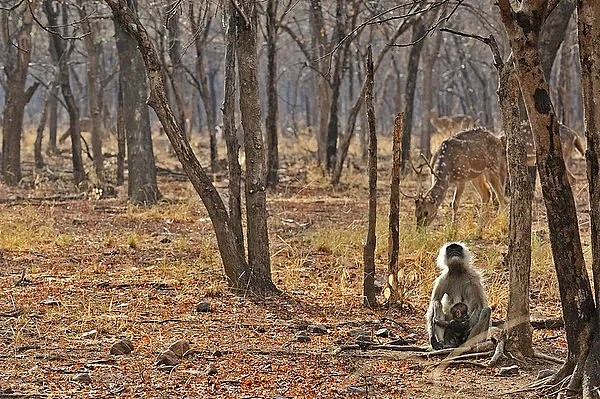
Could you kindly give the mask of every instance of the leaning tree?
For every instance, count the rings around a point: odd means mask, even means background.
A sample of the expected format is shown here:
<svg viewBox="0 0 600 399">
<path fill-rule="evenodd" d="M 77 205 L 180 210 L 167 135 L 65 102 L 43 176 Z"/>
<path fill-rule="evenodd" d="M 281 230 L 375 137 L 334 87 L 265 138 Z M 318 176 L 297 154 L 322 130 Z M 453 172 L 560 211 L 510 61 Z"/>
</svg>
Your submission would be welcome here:
<svg viewBox="0 0 600 399">
<path fill-rule="evenodd" d="M 246 260 L 243 248 L 239 243 L 233 228 L 233 224 L 222 199 L 206 172 L 196 157 L 179 124 L 166 95 L 163 66 L 145 28 L 128 4 L 128 0 L 105 0 L 111 9 L 118 24 L 129 32 L 136 41 L 143 58 L 150 88 L 148 103 L 155 111 L 190 181 L 202 200 L 210 216 L 228 283 L 236 290 L 249 291 L 259 294 L 278 291 L 271 280 L 267 234 L 264 157 L 260 127 L 260 116 L 258 103 L 251 103 L 258 101 L 258 83 L 256 77 L 256 1 L 245 2 L 239 9 L 230 7 L 229 12 L 234 13 L 234 17 L 228 20 L 235 25 L 227 27 L 236 31 L 235 37 L 238 62 L 238 72 L 243 99 L 240 103 L 246 151 L 246 207 L 249 240 L 248 245 L 249 260 Z"/>
</svg>

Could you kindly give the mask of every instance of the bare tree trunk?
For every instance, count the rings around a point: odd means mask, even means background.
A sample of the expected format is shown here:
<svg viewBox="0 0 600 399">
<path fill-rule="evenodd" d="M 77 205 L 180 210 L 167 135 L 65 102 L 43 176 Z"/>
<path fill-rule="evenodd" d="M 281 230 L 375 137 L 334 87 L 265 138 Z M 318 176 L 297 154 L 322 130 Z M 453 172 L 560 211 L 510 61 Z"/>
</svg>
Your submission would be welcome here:
<svg viewBox="0 0 600 399">
<path fill-rule="evenodd" d="M 405 94 L 405 116 L 402 146 L 402 169 L 405 173 L 408 167 L 411 153 L 411 144 L 413 121 L 413 117 L 415 104 L 414 102 L 415 98 L 416 86 L 420 56 L 424 43 L 422 40 L 412 45 L 409 55 L 407 76 Z M 413 27 L 412 42 L 414 42 L 421 38 L 425 33 L 425 29 L 423 21 L 419 20 Z"/>
<path fill-rule="evenodd" d="M 503 129 L 507 137 L 507 149 L 510 185 L 511 189 L 509 235 L 508 253 L 507 257 L 509 268 L 509 282 L 510 286 L 507 312 L 508 350 L 514 351 L 526 356 L 533 356 L 529 306 L 531 254 L 531 235 L 533 188 L 528 174 L 525 138 L 520 128 L 521 122 L 518 104 L 521 93 L 511 60 L 499 69 L 499 87 L 498 92 L 500 105 L 502 111 Z"/>
<path fill-rule="evenodd" d="M 232 4 L 229 8 L 226 36 L 227 43 L 225 57 L 224 86 L 223 115 L 223 131 L 227 146 L 228 168 L 229 179 L 228 190 L 229 194 L 228 198 L 230 226 L 233 231 L 238 249 L 243 255 L 244 251 L 244 237 L 242 225 L 241 190 L 241 166 L 239 162 L 239 152 L 240 146 L 237 136 L 235 120 L 236 84 L 236 62 L 235 58 L 236 38 L 236 20 L 235 11 Z"/>
<path fill-rule="evenodd" d="M 84 38 L 84 43 L 87 54 L 87 61 L 86 65 L 87 71 L 88 105 L 89 116 L 91 121 L 91 139 L 94 169 L 99 184 L 104 184 L 104 158 L 102 150 L 102 121 L 103 89 L 101 86 L 101 70 L 100 59 L 102 48 L 97 34 L 99 27 L 88 19 L 89 11 L 85 7 L 81 0 L 79 2 L 79 12 L 82 19 L 82 24 L 87 34 Z"/>
<path fill-rule="evenodd" d="M 3 115 L 2 165 L 2 171 L 5 183 L 11 186 L 17 185 L 21 179 L 21 139 L 22 135 L 24 110 L 27 103 L 35 91 L 37 85 L 25 90 L 29 64 L 31 58 L 32 48 L 31 34 L 33 23 L 33 19 L 26 2 L 24 6 L 11 11 L 7 9 L 0 10 L 0 24 L 3 47 L 5 53 L 4 68 L 7 83 L 5 95 Z M 10 37 L 10 18 L 16 18 L 21 22 L 15 37 Z M 36 2 L 28 4 L 35 9 Z M 15 12 L 14 16 L 8 15 Z"/>
<path fill-rule="evenodd" d="M 58 86 L 57 73 L 56 73 L 49 90 L 50 95 L 49 100 L 48 133 L 48 143 L 47 154 L 58 154 L 57 143 L 58 108 Z M 53 44 L 51 40 L 49 40 L 49 49 L 50 57 L 54 65 L 58 66 L 58 58 Z"/>
<path fill-rule="evenodd" d="M 368 223 L 368 231 L 364 246 L 364 278 L 363 285 L 364 305 L 371 307 L 377 307 L 377 302 L 374 283 L 375 271 L 376 224 L 377 206 L 377 140 L 373 99 L 374 71 L 371 46 L 369 46 L 367 51 L 366 70 L 366 80 L 367 82 L 365 96 L 366 108 L 369 130 L 369 156 L 368 160 L 369 190 Z"/>
<path fill-rule="evenodd" d="M 59 71 L 58 80 L 69 116 L 69 120 L 72 156 L 73 172 L 74 183 L 77 185 L 86 179 L 82 156 L 80 128 L 79 123 L 79 111 L 70 84 L 70 74 L 68 62 L 71 50 L 66 49 L 65 43 L 61 37 L 57 35 L 58 17 L 58 3 L 55 4 L 52 0 L 44 0 L 44 11 L 47 17 L 50 28 L 50 39 L 57 57 Z M 69 26 L 68 21 L 68 16 L 65 8 L 63 8 L 62 23 L 63 28 Z"/>
<path fill-rule="evenodd" d="M 143 61 L 138 51 L 135 38 L 130 35 L 119 22 L 115 23 L 117 49 L 123 86 L 122 90 L 125 115 L 125 130 L 127 145 L 128 182 L 128 195 L 131 202 L 143 204 L 155 204 L 161 196 L 157 185 L 155 161 L 153 151 L 151 135 L 149 112 L 146 102 L 148 90 L 146 83 L 146 75 Z M 137 0 L 126 0 L 127 6 L 133 10 L 137 10 Z"/>
<path fill-rule="evenodd" d="M 125 118 L 123 86 L 124 86 L 122 74 L 119 73 L 118 83 L 117 100 L 117 156 L 116 175 L 117 185 L 123 185 L 124 181 L 124 171 L 126 152 Z"/>
<path fill-rule="evenodd" d="M 600 0 L 577 0 L 579 52 L 581 67 L 584 110 L 585 129 L 587 140 L 586 162 L 589 192 L 591 231 L 592 266 L 596 311 L 596 323 L 594 335 L 584 369 L 584 376 L 582 385 L 584 398 L 597 398 L 600 381 L 600 314 L 600 172 L 600 106 L 597 100 L 600 96 Z"/>
<path fill-rule="evenodd" d="M 395 119 L 393 138 L 393 162 L 391 174 L 390 193 L 390 199 L 388 249 L 388 266 L 386 284 L 384 291 L 384 296 L 389 306 L 396 304 L 400 298 L 400 294 L 398 291 L 398 272 L 399 266 L 398 262 L 399 252 L 399 232 L 400 220 L 399 215 L 400 197 L 399 193 L 401 162 L 401 144 L 403 125 L 403 113 L 398 113 Z"/>
<path fill-rule="evenodd" d="M 266 127 L 267 149 L 267 175 L 266 182 L 269 187 L 274 187 L 278 184 L 279 162 L 277 121 L 278 123 L 278 98 L 277 75 L 277 8 L 278 2 L 275 0 L 267 0 L 266 30 L 267 52 L 267 108 Z"/>
<path fill-rule="evenodd" d="M 244 135 L 244 149 L 246 157 L 245 186 L 248 250 L 248 262 L 250 269 L 252 284 L 267 292 L 276 289 L 271 280 L 269 245 L 266 204 L 266 170 L 263 140 L 261 131 L 260 108 L 257 74 L 257 5 L 255 1 L 247 1 L 241 7 L 246 17 L 237 14 L 237 32 L 236 51 L 238 76 L 240 92 L 239 104 Z"/>
<path fill-rule="evenodd" d="M 214 82 L 214 76 L 207 73 L 205 65 L 205 59 L 204 55 L 206 47 L 207 36 L 209 32 L 211 18 L 206 17 L 206 26 L 202 29 L 200 29 L 198 20 L 195 14 L 193 1 L 189 3 L 189 13 L 190 23 L 193 31 L 198 33 L 194 37 L 194 41 L 196 52 L 196 71 L 198 76 L 199 86 L 199 93 L 204 107 L 209 135 L 210 157 L 210 166 L 213 173 L 218 172 L 218 154 L 216 124 L 216 107 L 214 104 L 214 97 L 208 83 L 207 79 L 212 76 Z M 232 117 L 234 117 L 234 109 L 232 108 Z M 205 10 L 206 16 L 209 10 Z"/>
<path fill-rule="evenodd" d="M 552 252 L 558 279 L 568 347 L 568 358 L 560 371 L 552 378 L 555 382 L 571 375 L 570 382 L 567 389 L 579 390 L 581 383 L 581 369 L 586 358 L 594 329 L 597 328 L 595 306 L 587 273 L 581 245 L 574 199 L 568 179 L 562 154 L 558 123 L 549 94 L 549 88 L 542 71 L 538 48 L 539 32 L 547 12 L 548 2 L 543 0 L 524 1 L 522 7 L 518 11 L 513 10 L 509 0 L 500 0 L 498 4 L 511 46 L 515 55 L 517 75 L 536 144 L 536 156 L 544 200 L 546 207 Z"/>
<path fill-rule="evenodd" d="M 44 168 L 44 161 L 42 152 L 43 132 L 46 126 L 50 99 L 52 95 L 49 91 L 44 102 L 42 113 L 38 126 L 36 130 L 36 139 L 34 145 L 34 157 L 35 167 L 39 169 Z"/>
</svg>

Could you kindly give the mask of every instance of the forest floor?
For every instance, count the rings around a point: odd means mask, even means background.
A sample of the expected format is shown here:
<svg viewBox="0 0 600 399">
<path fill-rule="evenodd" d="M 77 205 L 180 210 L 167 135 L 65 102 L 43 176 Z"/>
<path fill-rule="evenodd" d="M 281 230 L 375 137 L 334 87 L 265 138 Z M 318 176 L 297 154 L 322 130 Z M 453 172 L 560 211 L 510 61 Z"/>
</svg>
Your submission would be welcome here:
<svg viewBox="0 0 600 399">
<path fill-rule="evenodd" d="M 317 398 L 540 398 L 540 391 L 514 392 L 536 380 L 540 371 L 559 368 L 559 364 L 535 359 L 518 365 L 518 370 L 505 375 L 500 368 L 515 363 L 507 358 L 496 367 L 485 367 L 489 357 L 458 365 L 445 364 L 442 357 L 428 358 L 421 353 L 384 350 L 346 350 L 365 337 L 384 343 L 394 340 L 421 346 L 427 345 L 424 318 L 431 284 L 437 273 L 434 261 L 439 247 L 447 240 L 462 240 L 470 247 L 485 278 L 495 321 L 505 319 L 509 274 L 502 261 L 506 249 L 507 211 L 482 210 L 472 189 L 468 190 L 457 226 L 450 225 L 447 203 L 427 232 L 415 230 L 412 199 L 401 199 L 401 262 L 404 272 L 403 305 L 389 309 L 366 309 L 362 304 L 362 247 L 367 221 L 366 171 L 361 160 L 353 158 L 339 188 L 333 190 L 310 156 L 308 145 L 296 145 L 291 137 L 284 153 L 280 187 L 268 193 L 270 237 L 273 280 L 283 294 L 262 299 L 232 294 L 226 287 L 210 221 L 194 189 L 179 174 L 161 173 L 158 184 L 165 200 L 151 207 L 128 205 L 125 187 L 118 187 L 117 198 L 96 199 L 90 190 L 81 195 L 69 184 L 68 160 L 58 157 L 47 158 L 49 167 L 41 172 L 26 168 L 22 188 L 0 188 L 0 397 L 105 398 Z M 533 319 L 560 317 L 560 306 L 539 188 L 535 202 L 531 305 Z M 389 143 L 383 141 L 381 149 L 377 273 L 382 276 L 387 266 L 387 213 L 389 197 Z M 563 330 L 535 329 L 533 334 L 535 351 L 561 358 L 567 353 Z M 586 257 L 589 253 L 583 161 L 578 160 L 576 193 Z M 190 347 L 182 358 L 171 359 L 162 353 L 178 340 L 188 340 Z M 181 172 L 177 162 L 165 152 L 158 153 L 158 164 L 166 170 Z M 126 338 L 134 349 L 126 355 L 110 355 L 111 346 Z M 418 180 L 412 175 L 402 181 L 403 192 L 415 192 Z M 215 183 L 225 193 L 226 181 L 215 176 Z"/>
</svg>

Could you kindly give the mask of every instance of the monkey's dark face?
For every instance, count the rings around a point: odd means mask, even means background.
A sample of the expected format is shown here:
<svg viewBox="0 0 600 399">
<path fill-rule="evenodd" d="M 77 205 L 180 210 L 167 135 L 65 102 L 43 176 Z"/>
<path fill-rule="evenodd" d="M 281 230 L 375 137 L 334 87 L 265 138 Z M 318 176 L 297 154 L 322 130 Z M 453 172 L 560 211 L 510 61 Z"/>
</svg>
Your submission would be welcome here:
<svg viewBox="0 0 600 399">
<path fill-rule="evenodd" d="M 452 315 L 453 319 L 458 320 L 463 319 L 467 314 L 467 308 L 465 304 L 460 303 L 454 305 L 451 310 Z"/>
<path fill-rule="evenodd" d="M 465 254 L 463 246 L 459 244 L 453 243 L 446 246 L 446 262 L 449 267 L 463 265 L 465 258 Z"/>
</svg>

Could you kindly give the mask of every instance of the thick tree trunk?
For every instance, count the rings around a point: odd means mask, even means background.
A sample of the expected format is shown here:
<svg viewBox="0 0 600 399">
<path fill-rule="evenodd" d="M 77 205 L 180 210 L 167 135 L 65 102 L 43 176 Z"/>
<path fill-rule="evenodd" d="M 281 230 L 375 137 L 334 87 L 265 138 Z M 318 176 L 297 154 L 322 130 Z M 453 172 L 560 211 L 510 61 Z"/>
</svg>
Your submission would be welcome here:
<svg viewBox="0 0 600 399">
<path fill-rule="evenodd" d="M 363 287 L 364 303 L 366 306 L 373 307 L 377 306 L 374 283 L 375 275 L 376 222 L 377 208 L 377 140 L 373 99 L 374 72 L 371 47 L 369 46 L 367 51 L 366 70 L 366 74 L 367 88 L 365 94 L 366 109 L 369 129 L 369 153 L 368 164 L 369 186 L 368 225 L 368 231 L 364 246 L 364 276 Z"/>
<path fill-rule="evenodd" d="M 399 252 L 399 238 L 400 212 L 399 208 L 400 204 L 400 194 L 399 190 L 400 182 L 401 158 L 401 145 L 403 125 L 403 114 L 400 113 L 396 115 L 393 137 L 393 162 L 391 175 L 390 194 L 389 228 L 388 243 L 388 265 L 386 287 L 384 290 L 384 296 L 388 305 L 395 305 L 400 299 L 400 294 L 398 288 L 398 277 L 399 266 L 398 262 Z"/>
<path fill-rule="evenodd" d="M 244 149 L 246 158 L 245 183 L 246 210 L 248 247 L 248 262 L 250 269 L 252 285 L 266 291 L 274 291 L 275 287 L 271 280 L 269 244 L 268 233 L 266 203 L 266 171 L 264 147 L 261 130 L 260 111 L 260 104 L 257 75 L 257 4 L 253 1 L 249 1 L 241 5 L 247 20 L 237 13 L 237 32 L 236 51 L 238 76 L 240 92 L 239 104 L 244 135 Z"/>
<path fill-rule="evenodd" d="M 507 312 L 507 322 L 508 350 L 519 353 L 524 356 L 533 356 L 529 306 L 529 297 L 531 258 L 531 234 L 533 189 L 528 173 L 525 137 L 522 133 L 520 115 L 518 104 L 521 94 L 511 58 L 503 67 L 499 68 L 499 84 L 498 95 L 502 113 L 503 129 L 507 138 L 507 153 L 511 191 L 510 208 L 509 239 L 507 259 L 509 268 L 509 296 Z"/>
<path fill-rule="evenodd" d="M 587 143 L 586 160 L 590 208 L 591 232 L 592 267 L 596 308 L 596 326 L 591 346 L 585 366 L 582 385 L 584 398 L 596 398 L 600 397 L 598 390 L 600 383 L 600 313 L 600 106 L 597 100 L 600 96 L 600 0 L 577 0 L 579 52 L 581 66 L 585 128 Z"/>
<path fill-rule="evenodd" d="M 149 111 L 146 102 L 148 95 L 148 89 L 146 83 L 146 75 L 142 58 L 137 50 L 136 40 L 125 29 L 121 23 L 115 21 L 117 50 L 120 68 L 125 118 L 125 131 L 127 146 L 128 184 L 128 195 L 131 202 L 142 204 L 155 204 L 161 196 L 157 186 L 155 162 L 152 144 Z M 126 0 L 129 8 L 136 10 L 138 5 L 130 0 Z"/>
<path fill-rule="evenodd" d="M 223 116 L 223 132 L 227 146 L 228 172 L 229 177 L 228 194 L 229 216 L 230 220 L 229 224 L 235 236 L 239 252 L 243 254 L 245 252 L 244 237 L 242 225 L 241 188 L 241 166 L 239 162 L 239 154 L 240 146 L 237 136 L 237 130 L 235 122 L 236 84 L 236 63 L 235 59 L 236 37 L 236 20 L 234 6 L 230 5 L 228 15 L 228 19 L 226 35 L 227 39 L 225 58 L 224 85 Z"/>
<path fill-rule="evenodd" d="M 267 150 L 267 173 L 266 182 L 269 187 L 274 187 L 278 184 L 279 164 L 278 141 L 278 131 L 277 127 L 278 121 L 278 98 L 277 75 L 277 17 L 277 0 L 267 0 L 266 30 L 267 52 L 267 83 L 266 87 L 267 95 L 267 114 L 265 126 L 266 130 Z"/>
<path fill-rule="evenodd" d="M 412 45 L 409 55 L 405 95 L 405 115 L 403 136 L 402 143 L 402 170 L 405 172 L 409 166 L 409 162 L 411 153 L 411 144 L 413 123 L 413 119 L 415 104 L 415 96 L 419 62 L 422 49 L 424 44 L 423 40 Z M 422 37 L 425 33 L 425 28 L 422 21 L 418 21 L 413 27 L 412 42 L 414 42 Z"/>
<path fill-rule="evenodd" d="M 32 15 L 27 8 L 27 3 L 11 11 L 4 9 L 0 11 L 2 20 L 0 24 L 5 52 L 5 60 L 4 71 L 7 83 L 4 102 L 3 119 L 2 164 L 2 171 L 5 183 L 11 186 L 17 185 L 21 179 L 21 141 L 23 126 L 24 109 L 28 101 L 27 94 L 25 88 L 28 72 L 29 62 L 31 58 L 32 48 L 31 34 L 33 23 Z M 10 13 L 21 14 L 19 27 L 15 37 L 10 38 Z M 35 7 L 35 1 L 30 5 Z"/>
<path fill-rule="evenodd" d="M 562 154 L 558 123 L 549 94 L 548 84 L 543 75 L 538 49 L 539 30 L 547 12 L 547 1 L 540 0 L 524 2 L 521 9 L 514 11 L 509 0 L 500 0 L 498 4 L 516 61 L 516 71 L 536 144 L 536 156 L 543 196 L 546 208 L 553 256 L 558 279 L 568 346 L 568 357 L 562 369 L 554 378 L 558 381 L 575 371 L 570 381 L 568 389 L 579 389 L 581 382 L 581 369 L 586 358 L 593 331 L 596 326 L 596 315 L 593 297 L 585 266 L 579 233 L 574 199 L 567 176 Z"/>
</svg>

